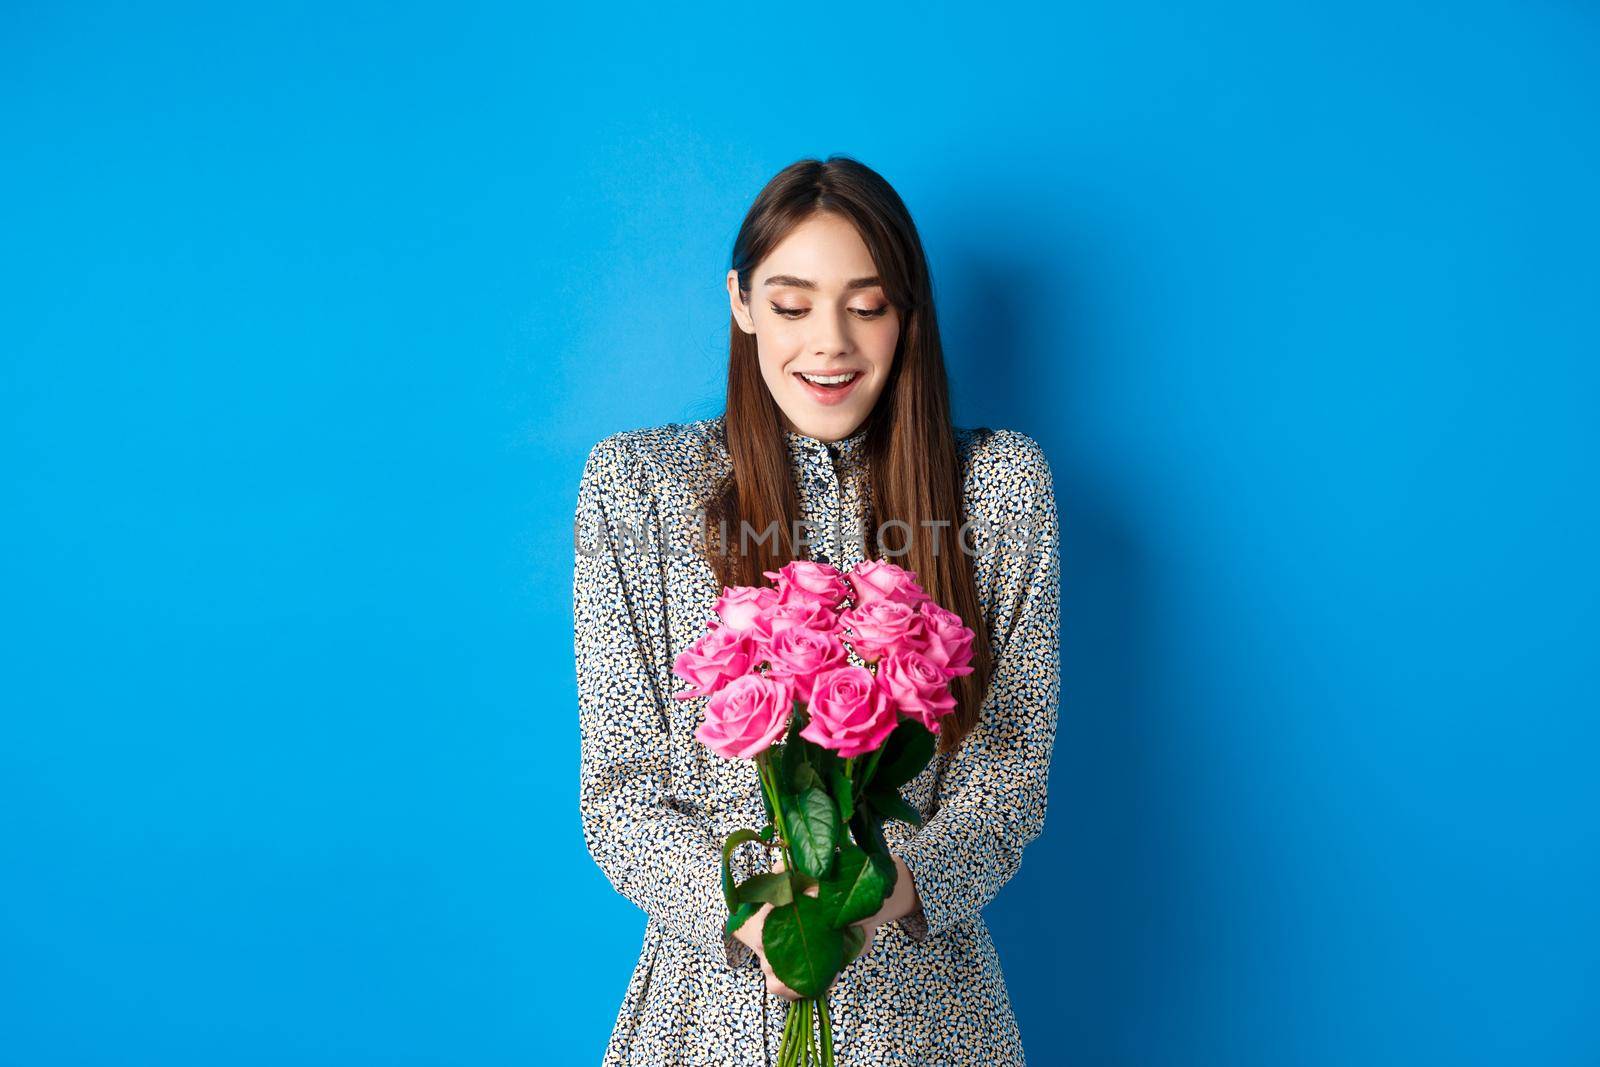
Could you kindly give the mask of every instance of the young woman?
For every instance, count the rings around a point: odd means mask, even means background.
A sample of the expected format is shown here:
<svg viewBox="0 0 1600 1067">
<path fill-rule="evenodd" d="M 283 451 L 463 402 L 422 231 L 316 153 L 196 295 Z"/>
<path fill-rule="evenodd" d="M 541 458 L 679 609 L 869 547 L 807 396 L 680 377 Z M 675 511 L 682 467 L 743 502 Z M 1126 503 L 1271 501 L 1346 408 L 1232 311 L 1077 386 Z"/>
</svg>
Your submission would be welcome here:
<svg viewBox="0 0 1600 1067">
<path fill-rule="evenodd" d="M 703 634 L 724 586 L 768 584 L 762 573 L 803 557 L 848 569 L 865 558 L 887 559 L 915 572 L 928 592 L 975 630 L 973 673 L 954 679 L 958 709 L 942 720 L 938 753 L 903 792 L 925 817 L 920 828 L 892 820 L 884 828 L 900 877 L 880 912 L 862 923 L 868 948 L 840 974 L 829 994 L 839 1065 L 1022 1065 L 1023 1049 L 999 960 L 980 911 L 1018 868 L 1024 848 L 1042 831 L 1059 693 L 1059 559 L 1051 472 L 1039 444 L 1019 431 L 954 428 L 925 255 L 903 201 L 877 173 L 846 156 L 787 166 L 759 193 L 737 237 L 727 281 L 732 317 L 726 406 L 716 418 L 613 433 L 591 450 L 580 483 L 575 533 L 574 620 L 580 707 L 580 812 L 588 850 L 616 889 L 648 913 L 643 945 L 606 1050 L 604 1064 L 766 1065 L 780 1045 L 788 990 L 760 953 L 763 911 L 726 936 L 719 844 L 731 830 L 765 822 L 758 778 L 749 762 L 722 759 L 693 737 L 706 700 L 673 698 L 686 684 L 671 672 L 675 657 Z M 757 848 L 745 845 L 734 857 L 737 880 L 768 869 Z"/>
</svg>

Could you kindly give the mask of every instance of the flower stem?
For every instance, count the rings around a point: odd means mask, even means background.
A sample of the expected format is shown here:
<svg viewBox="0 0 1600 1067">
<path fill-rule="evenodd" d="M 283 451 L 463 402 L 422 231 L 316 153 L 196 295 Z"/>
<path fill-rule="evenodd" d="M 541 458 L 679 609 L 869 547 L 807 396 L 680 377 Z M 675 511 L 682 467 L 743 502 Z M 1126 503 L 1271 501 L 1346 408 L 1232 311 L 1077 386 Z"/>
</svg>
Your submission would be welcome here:
<svg viewBox="0 0 1600 1067">
<path fill-rule="evenodd" d="M 783 1040 L 780 1050 L 779 1067 L 794 1067 L 798 1045 L 797 1041 L 799 1012 L 797 1004 L 790 1002 L 788 1010 Z"/>
<path fill-rule="evenodd" d="M 834 1053 L 831 1024 L 826 993 L 817 999 L 821 1034 L 821 1067 L 834 1067 Z"/>
<path fill-rule="evenodd" d="M 779 803 L 774 771 L 770 764 L 768 751 L 763 750 L 756 758 L 758 773 L 763 790 L 767 797 L 774 816 L 775 827 L 779 837 L 779 845 L 784 857 L 786 869 L 793 871 L 794 867 L 789 848 L 789 839 Z"/>
<path fill-rule="evenodd" d="M 865 765 L 860 776 L 859 782 L 863 784 L 869 781 L 876 768 L 885 746 L 881 746 L 868 754 L 865 759 Z M 853 802 L 860 797 L 860 792 L 855 789 L 856 781 L 852 778 Z"/>
<path fill-rule="evenodd" d="M 779 1056 L 778 1067 L 794 1067 L 798 1045 L 795 1039 L 798 1029 L 798 1018 L 799 1014 L 797 1005 L 791 1002 L 787 1014 Z"/>
</svg>

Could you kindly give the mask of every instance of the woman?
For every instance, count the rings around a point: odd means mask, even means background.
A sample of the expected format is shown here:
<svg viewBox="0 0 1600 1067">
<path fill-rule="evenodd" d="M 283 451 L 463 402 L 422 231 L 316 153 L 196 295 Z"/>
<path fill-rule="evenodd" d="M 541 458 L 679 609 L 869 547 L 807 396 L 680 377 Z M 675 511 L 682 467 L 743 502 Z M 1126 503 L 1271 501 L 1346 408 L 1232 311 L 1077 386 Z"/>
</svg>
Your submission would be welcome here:
<svg viewBox="0 0 1600 1067">
<path fill-rule="evenodd" d="M 1018 868 L 1024 848 L 1042 829 L 1059 691 L 1058 531 L 1050 468 L 1037 442 L 1019 431 L 953 428 L 926 258 L 903 201 L 879 175 L 852 159 L 798 161 L 775 176 L 752 205 L 737 238 L 727 281 L 732 316 L 727 403 L 716 418 L 613 433 L 594 446 L 583 472 L 577 507 L 574 612 L 581 731 L 580 808 L 587 849 L 615 887 L 649 915 L 641 950 L 603 1061 L 611 1064 L 758 1065 L 776 1056 L 791 991 L 775 977 L 760 950 L 762 911 L 729 937 L 720 877 L 720 843 L 732 830 L 765 822 L 758 778 L 750 762 L 721 759 L 693 737 L 706 700 L 679 698 L 673 660 L 704 631 L 724 586 L 768 584 L 762 574 L 804 557 L 848 569 L 865 558 L 885 558 L 915 572 L 928 592 L 975 630 L 973 672 L 952 681 L 959 707 L 942 721 L 938 753 L 903 792 L 925 817 L 920 828 L 894 820 L 883 827 L 900 877 L 880 912 L 862 923 L 868 947 L 837 979 L 829 995 L 839 1066 L 1023 1064 L 1023 1049 L 995 949 L 980 912 Z M 754 846 L 733 855 L 736 880 L 773 868 Z"/>
</svg>

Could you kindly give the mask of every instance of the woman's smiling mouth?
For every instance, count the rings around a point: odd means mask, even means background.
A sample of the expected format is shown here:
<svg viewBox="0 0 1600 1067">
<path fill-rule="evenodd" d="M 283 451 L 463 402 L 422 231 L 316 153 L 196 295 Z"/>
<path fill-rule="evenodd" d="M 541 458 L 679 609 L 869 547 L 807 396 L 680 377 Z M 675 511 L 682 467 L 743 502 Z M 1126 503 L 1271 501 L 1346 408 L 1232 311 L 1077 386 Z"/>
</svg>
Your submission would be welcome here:
<svg viewBox="0 0 1600 1067">
<path fill-rule="evenodd" d="M 810 396 L 819 403 L 831 405 L 841 402 L 852 390 L 855 384 L 860 381 L 863 375 L 861 371 L 847 371 L 842 373 L 826 374 L 811 374 L 807 372 L 795 372 L 794 376 Z"/>
</svg>

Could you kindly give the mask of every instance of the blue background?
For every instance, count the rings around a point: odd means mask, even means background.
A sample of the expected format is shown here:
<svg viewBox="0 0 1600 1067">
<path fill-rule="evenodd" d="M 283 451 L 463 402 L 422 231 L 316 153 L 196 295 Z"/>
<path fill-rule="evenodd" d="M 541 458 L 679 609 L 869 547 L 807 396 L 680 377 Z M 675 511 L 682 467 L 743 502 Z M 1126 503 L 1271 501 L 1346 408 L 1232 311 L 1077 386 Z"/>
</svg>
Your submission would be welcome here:
<svg viewBox="0 0 1600 1067">
<path fill-rule="evenodd" d="M 0 532 L 0 1065 L 463 1065 L 597 1062 L 638 948 L 644 916 L 612 891 L 584 850 L 576 813 L 577 740 L 570 623 L 571 517 L 583 457 L 608 432 L 719 412 L 726 353 L 724 269 L 742 212 L 768 176 L 797 157 L 849 152 L 886 174 L 914 211 L 935 272 L 959 423 L 1019 428 L 1042 442 L 1055 468 L 1065 559 L 1062 710 L 1047 830 L 989 912 L 1032 1063 L 1145 1067 L 1600 1063 L 1600 807 L 1596 675 L 1600 15 L 1582 3 L 1118 3 L 1039 7 L 708 7 L 692 15 L 644 6 L 536 13 L 519 5 L 7 6 L 0 51 L 0 405 L 6 488 Z"/>
</svg>

